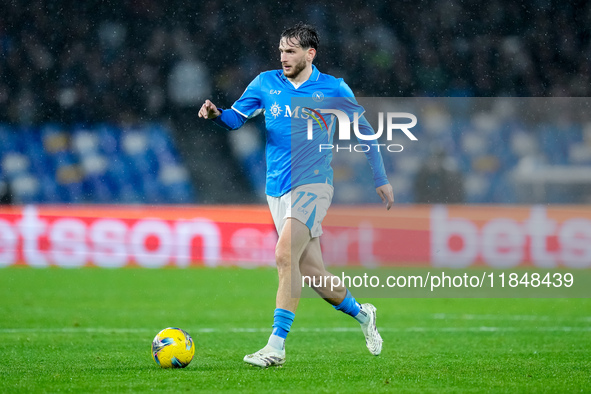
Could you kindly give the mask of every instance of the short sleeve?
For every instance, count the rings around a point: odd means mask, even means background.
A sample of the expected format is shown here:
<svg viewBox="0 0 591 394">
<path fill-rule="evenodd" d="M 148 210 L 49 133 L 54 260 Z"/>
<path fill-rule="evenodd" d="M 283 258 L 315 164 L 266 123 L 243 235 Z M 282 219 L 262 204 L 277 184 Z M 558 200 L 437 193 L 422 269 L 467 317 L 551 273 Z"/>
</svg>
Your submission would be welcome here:
<svg viewBox="0 0 591 394">
<path fill-rule="evenodd" d="M 345 97 L 354 98 L 354 95 L 351 89 L 348 85 L 349 84 L 345 83 L 343 79 L 340 79 L 339 92 L 340 97 Z"/>
<path fill-rule="evenodd" d="M 349 115 L 350 119 L 353 119 L 353 115 L 355 112 L 361 115 L 365 112 L 364 108 L 359 105 L 352 90 L 344 80 L 340 79 L 339 90 L 339 97 L 342 99 L 339 104 L 344 111 Z"/>
<path fill-rule="evenodd" d="M 231 108 L 246 118 L 250 118 L 259 114 L 263 108 L 263 103 L 261 91 L 261 75 L 259 74 L 247 87 L 240 98 L 233 104 Z"/>
</svg>

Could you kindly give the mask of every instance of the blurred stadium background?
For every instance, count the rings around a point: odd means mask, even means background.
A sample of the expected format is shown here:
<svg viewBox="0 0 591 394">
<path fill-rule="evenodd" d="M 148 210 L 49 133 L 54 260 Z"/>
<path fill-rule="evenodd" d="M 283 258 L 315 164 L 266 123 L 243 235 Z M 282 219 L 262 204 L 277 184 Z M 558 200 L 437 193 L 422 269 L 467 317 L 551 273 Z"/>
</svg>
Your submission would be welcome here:
<svg viewBox="0 0 591 394">
<path fill-rule="evenodd" d="M 20 0 L 5 2 L 0 9 L 0 189 L 3 203 L 165 204 L 264 203 L 264 129 L 261 118 L 230 134 L 195 116 L 202 101 L 207 98 L 227 108 L 259 71 L 278 68 L 277 40 L 281 29 L 302 19 L 318 26 L 322 42 L 316 63 L 320 70 L 345 79 L 360 97 L 548 97 L 586 97 L 591 95 L 591 3 L 582 1 L 490 1 L 424 1 L 417 4 L 410 1 L 318 4 L 301 1 L 244 3 L 237 1 L 197 3 L 192 2 L 139 0 L 96 2 Z M 585 204 L 591 201 L 591 125 L 562 112 L 557 118 L 527 124 L 505 116 L 502 102 L 486 114 L 470 114 L 451 123 L 448 129 L 418 129 L 424 143 L 399 155 L 383 155 L 399 203 L 554 203 Z M 335 159 L 335 182 L 344 191 L 335 195 L 335 203 L 377 203 L 374 193 L 348 193 L 348 185 L 365 184 L 369 169 L 356 170 L 350 162 Z"/>
</svg>

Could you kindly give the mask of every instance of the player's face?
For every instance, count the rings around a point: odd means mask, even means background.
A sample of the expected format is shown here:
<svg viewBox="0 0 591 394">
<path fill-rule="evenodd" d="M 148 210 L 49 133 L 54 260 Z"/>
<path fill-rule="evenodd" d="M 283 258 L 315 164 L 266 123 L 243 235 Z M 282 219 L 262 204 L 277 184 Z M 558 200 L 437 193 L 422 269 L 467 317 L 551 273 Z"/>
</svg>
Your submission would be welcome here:
<svg viewBox="0 0 591 394">
<path fill-rule="evenodd" d="M 281 55 L 281 61 L 283 70 L 286 77 L 291 78 L 297 77 L 307 66 L 307 61 L 310 57 L 309 50 L 304 50 L 299 44 L 299 39 L 290 39 L 282 38 L 280 42 L 279 48 Z"/>
</svg>

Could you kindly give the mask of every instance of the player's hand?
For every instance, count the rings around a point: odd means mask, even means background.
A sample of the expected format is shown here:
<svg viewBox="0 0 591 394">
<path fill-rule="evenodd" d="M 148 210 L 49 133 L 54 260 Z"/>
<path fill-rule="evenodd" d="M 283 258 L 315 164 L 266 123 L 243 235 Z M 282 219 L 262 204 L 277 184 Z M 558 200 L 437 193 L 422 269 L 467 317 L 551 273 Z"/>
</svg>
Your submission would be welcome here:
<svg viewBox="0 0 591 394">
<path fill-rule="evenodd" d="M 386 203 L 386 207 L 388 211 L 392 206 L 394 201 L 393 190 L 390 184 L 389 183 L 376 188 L 377 195 L 378 194 L 382 200 L 382 202 Z"/>
<path fill-rule="evenodd" d="M 199 111 L 198 116 L 201 118 L 209 119 L 213 119 L 219 116 L 221 113 L 217 108 L 210 100 L 206 100 Z"/>
</svg>

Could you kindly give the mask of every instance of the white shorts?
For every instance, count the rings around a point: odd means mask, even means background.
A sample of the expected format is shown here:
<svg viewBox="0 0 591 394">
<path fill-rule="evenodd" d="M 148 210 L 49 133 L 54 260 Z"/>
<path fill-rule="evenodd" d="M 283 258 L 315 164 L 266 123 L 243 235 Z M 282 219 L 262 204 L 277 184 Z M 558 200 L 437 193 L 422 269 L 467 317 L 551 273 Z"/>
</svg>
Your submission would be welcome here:
<svg viewBox="0 0 591 394">
<path fill-rule="evenodd" d="M 287 218 L 294 218 L 305 224 L 310 230 L 311 238 L 319 237 L 322 233 L 321 223 L 324 218 L 331 203 L 334 191 L 333 185 L 319 183 L 313 183 L 299 186 L 280 197 L 275 197 L 267 196 L 268 203 L 278 234 L 281 234 L 282 230 Z"/>
</svg>

